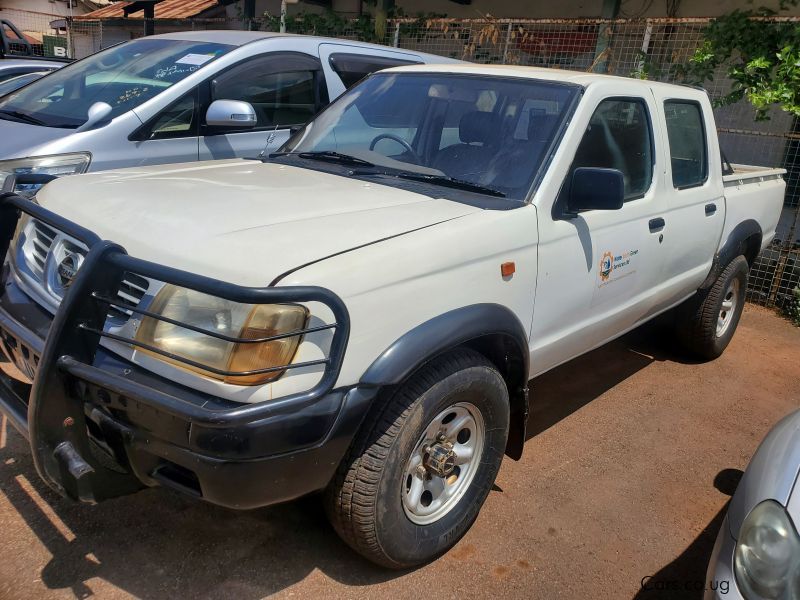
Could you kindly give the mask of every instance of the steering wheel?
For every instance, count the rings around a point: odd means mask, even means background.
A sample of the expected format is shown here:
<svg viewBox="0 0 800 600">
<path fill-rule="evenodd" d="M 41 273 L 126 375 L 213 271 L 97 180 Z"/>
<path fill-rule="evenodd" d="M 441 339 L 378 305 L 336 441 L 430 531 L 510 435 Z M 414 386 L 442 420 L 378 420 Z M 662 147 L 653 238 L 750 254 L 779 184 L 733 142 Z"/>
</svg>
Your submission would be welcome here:
<svg viewBox="0 0 800 600">
<path fill-rule="evenodd" d="M 409 152 L 417 163 L 420 163 L 420 158 L 409 142 L 394 134 L 388 133 L 382 133 L 375 137 L 370 143 L 369 150 L 373 151 L 378 142 L 384 139 L 389 139 L 396 142 Z"/>
</svg>

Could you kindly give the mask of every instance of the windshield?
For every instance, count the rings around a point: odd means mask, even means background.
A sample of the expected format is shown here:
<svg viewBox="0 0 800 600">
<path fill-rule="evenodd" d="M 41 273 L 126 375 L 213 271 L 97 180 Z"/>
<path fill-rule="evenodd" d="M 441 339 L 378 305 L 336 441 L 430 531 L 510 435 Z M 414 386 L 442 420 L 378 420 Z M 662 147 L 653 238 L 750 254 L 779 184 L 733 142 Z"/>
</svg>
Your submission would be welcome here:
<svg viewBox="0 0 800 600">
<path fill-rule="evenodd" d="M 30 73 L 13 77 L 0 82 L 0 96 L 3 96 L 14 91 L 47 74 L 47 72 L 33 72 L 35 73 Z"/>
<path fill-rule="evenodd" d="M 96 102 L 106 102 L 113 108 L 109 118 L 113 118 L 136 107 L 180 81 L 204 65 L 233 48 L 224 44 L 163 39 L 140 39 L 113 47 L 65 67 L 0 100 L 0 118 L 31 123 L 48 127 L 75 128 L 86 122 L 89 107 Z"/>
<path fill-rule="evenodd" d="M 524 199 L 552 144 L 553 140 L 577 90 L 577 86 L 530 79 L 432 73 L 387 73 L 374 75 L 344 95 L 289 141 L 283 149 L 309 159 L 344 160 L 341 155 L 346 155 L 372 164 L 358 166 L 359 177 L 370 170 L 391 174 L 414 174 L 434 185 L 472 184 L 471 191 L 482 192 L 518 200 Z"/>
</svg>

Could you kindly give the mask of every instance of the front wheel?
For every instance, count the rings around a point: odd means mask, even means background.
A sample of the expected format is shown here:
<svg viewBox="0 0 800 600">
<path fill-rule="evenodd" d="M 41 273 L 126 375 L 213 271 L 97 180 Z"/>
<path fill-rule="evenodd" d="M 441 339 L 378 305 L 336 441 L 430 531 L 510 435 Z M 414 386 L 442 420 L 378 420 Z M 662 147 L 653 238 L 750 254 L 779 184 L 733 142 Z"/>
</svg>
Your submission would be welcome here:
<svg viewBox="0 0 800 600">
<path fill-rule="evenodd" d="M 326 509 L 333 526 L 346 543 L 373 562 L 392 568 L 406 568 L 429 561 L 451 548 L 467 531 L 476 517 L 495 479 L 503 457 L 509 428 L 509 397 L 505 382 L 495 367 L 481 355 L 471 350 L 461 349 L 440 357 L 423 367 L 388 398 L 380 398 L 375 402 L 383 402 L 365 423 L 326 493 Z"/>
<path fill-rule="evenodd" d="M 690 353 L 704 359 L 714 359 L 721 355 L 733 337 L 744 307 L 748 276 L 748 264 L 744 256 L 737 256 L 722 272 L 708 290 L 702 291 L 679 308 L 677 315 L 680 320 L 678 330 L 681 342 Z"/>
</svg>

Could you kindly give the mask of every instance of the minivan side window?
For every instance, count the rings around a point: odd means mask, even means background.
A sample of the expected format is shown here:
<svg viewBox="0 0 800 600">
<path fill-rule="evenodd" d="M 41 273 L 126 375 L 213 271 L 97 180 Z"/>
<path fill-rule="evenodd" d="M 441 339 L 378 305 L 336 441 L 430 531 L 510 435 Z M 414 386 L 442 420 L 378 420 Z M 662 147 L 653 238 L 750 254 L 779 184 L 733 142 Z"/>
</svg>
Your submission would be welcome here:
<svg viewBox="0 0 800 600">
<path fill-rule="evenodd" d="M 363 78 L 372 73 L 380 70 L 398 66 L 417 64 L 423 64 L 417 61 L 385 57 L 380 57 L 346 53 L 335 53 L 330 55 L 329 59 L 329 63 L 334 72 L 339 76 L 346 88 L 350 88 Z"/>
<path fill-rule="evenodd" d="M 701 107 L 697 102 L 682 100 L 667 100 L 664 105 L 671 161 L 672 180 L 674 188 L 681 189 L 702 185 L 706 181 L 708 173 L 708 158 L 707 145 Z"/>
<path fill-rule="evenodd" d="M 253 105 L 257 118 L 256 128 L 288 127 L 305 124 L 322 106 L 319 88 L 321 69 L 319 61 L 309 56 L 296 53 L 274 53 L 246 61 L 217 76 L 211 83 L 211 100 L 224 99 L 245 101 Z"/>
<path fill-rule="evenodd" d="M 160 113 L 152 122 L 143 135 L 143 139 L 167 139 L 194 136 L 198 136 L 198 91 L 196 88 L 173 103 Z"/>
<path fill-rule="evenodd" d="M 632 98 L 613 98 L 604 100 L 596 108 L 578 148 L 570 172 L 580 167 L 614 168 L 622 172 L 624 180 L 625 202 L 642 197 L 650 187 L 652 181 L 654 160 L 652 133 L 647 107 L 643 100 Z"/>
</svg>

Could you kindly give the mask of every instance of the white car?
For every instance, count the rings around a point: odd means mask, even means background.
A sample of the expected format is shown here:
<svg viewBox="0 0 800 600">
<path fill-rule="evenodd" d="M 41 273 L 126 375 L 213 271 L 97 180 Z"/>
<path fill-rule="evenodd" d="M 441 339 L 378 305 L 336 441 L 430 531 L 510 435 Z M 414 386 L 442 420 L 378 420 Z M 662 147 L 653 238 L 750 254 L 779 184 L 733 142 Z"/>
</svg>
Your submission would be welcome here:
<svg viewBox="0 0 800 600">
<path fill-rule="evenodd" d="M 8 192 L 0 201 L 0 250 L 10 258 L 0 286 L 0 330 L 9 373 L 20 371 L 31 386 L 9 384 L 0 397 L 3 412 L 29 439 L 40 476 L 65 496 L 92 503 L 154 485 L 169 486 L 218 505 L 250 509 L 326 489 L 326 506 L 336 529 L 353 548 L 379 564 L 401 569 L 443 554 L 469 529 L 493 484 L 504 454 L 519 459 L 525 438 L 530 379 L 673 308 L 676 327 L 690 352 L 710 360 L 725 351 L 741 315 L 750 264 L 774 236 L 785 188 L 781 170 L 738 166 L 724 176 L 709 97 L 698 89 L 605 76 L 512 66 L 425 65 L 381 71 L 348 91 L 265 161 L 235 160 L 129 169 L 57 179 L 43 188 L 34 203 Z"/>
<path fill-rule="evenodd" d="M 252 31 L 189 31 L 150 36 L 119 44 L 63 67 L 60 71 L 0 99 L 0 187 L 7 176 L 30 174 L 52 177 L 126 167 L 230 158 L 255 158 L 284 144 L 292 128 L 302 125 L 347 88 L 374 71 L 400 65 L 457 61 L 420 52 L 339 39 Z M 43 181 L 20 181 L 18 192 L 34 193 Z M 0 81 L 13 63 L 20 60 L 0 60 Z M 39 70 L 50 63 L 30 60 L 26 63 L 40 65 Z"/>
</svg>

